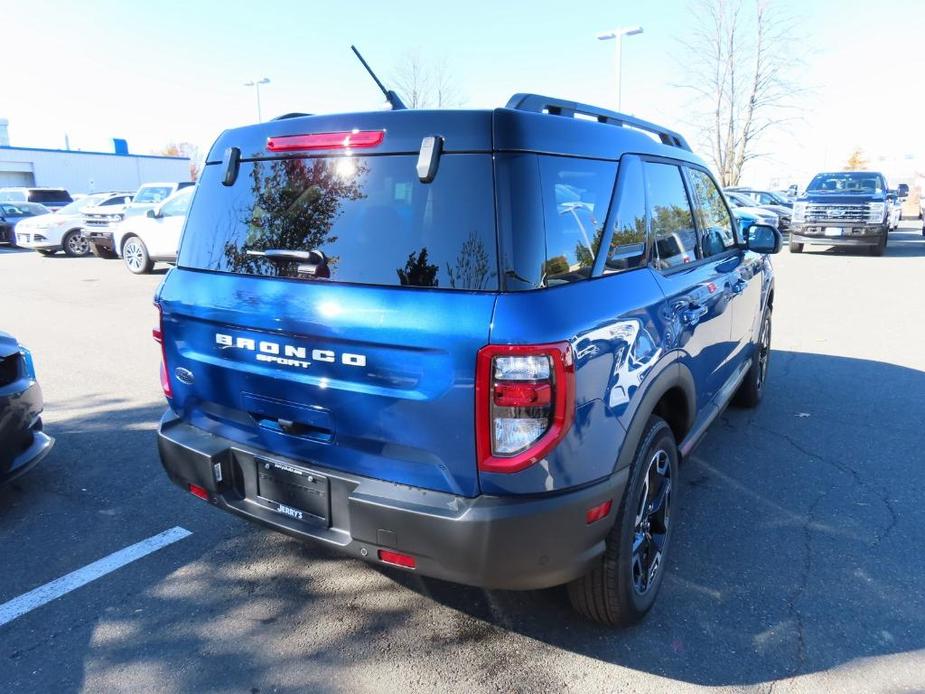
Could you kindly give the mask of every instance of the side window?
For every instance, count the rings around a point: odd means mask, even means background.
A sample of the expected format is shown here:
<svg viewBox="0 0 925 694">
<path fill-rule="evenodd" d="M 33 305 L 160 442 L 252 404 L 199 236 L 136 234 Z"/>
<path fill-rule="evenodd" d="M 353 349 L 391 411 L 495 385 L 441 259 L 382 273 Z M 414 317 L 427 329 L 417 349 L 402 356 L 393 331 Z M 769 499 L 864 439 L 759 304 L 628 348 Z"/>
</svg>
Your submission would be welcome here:
<svg viewBox="0 0 925 694">
<path fill-rule="evenodd" d="M 613 218 L 613 231 L 604 270 L 605 274 L 642 266 L 645 262 L 646 252 L 646 210 L 645 183 L 641 162 L 635 158 L 631 158 L 620 166 L 618 189 L 618 198 L 615 202 L 616 208 Z"/>
<path fill-rule="evenodd" d="M 702 238 L 701 246 L 705 257 L 719 254 L 735 246 L 735 239 L 732 221 L 719 191 L 713 181 L 705 172 L 695 169 L 688 169 L 695 201 L 694 207 Z"/>
<path fill-rule="evenodd" d="M 546 235 L 546 256 L 544 271 L 547 286 L 589 278 L 603 234 L 603 228 L 613 191 L 617 167 L 617 163 L 564 157 L 540 156 L 539 160 Z"/>
<path fill-rule="evenodd" d="M 649 212 L 655 244 L 655 266 L 662 269 L 669 268 L 697 261 L 697 234 L 691 209 L 680 170 L 677 165 L 647 162 L 645 166 L 646 187 Z"/>
</svg>

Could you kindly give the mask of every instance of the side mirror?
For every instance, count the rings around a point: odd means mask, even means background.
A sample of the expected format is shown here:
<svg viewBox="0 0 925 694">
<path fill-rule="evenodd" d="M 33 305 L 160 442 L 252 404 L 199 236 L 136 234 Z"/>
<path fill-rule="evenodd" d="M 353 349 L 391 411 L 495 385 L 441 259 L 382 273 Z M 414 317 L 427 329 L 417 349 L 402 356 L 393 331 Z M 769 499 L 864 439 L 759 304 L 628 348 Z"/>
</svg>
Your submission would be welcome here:
<svg viewBox="0 0 925 694">
<path fill-rule="evenodd" d="M 893 190 L 889 190 L 886 195 L 886 199 L 889 200 L 895 201 L 897 198 L 897 191 Z"/>
<path fill-rule="evenodd" d="M 158 217 L 157 213 L 154 209 L 150 209 L 146 211 L 146 216 L 153 219 Z"/>
<path fill-rule="evenodd" d="M 779 230 L 768 225 L 756 224 L 749 227 L 746 232 L 746 248 L 754 252 L 762 254 L 775 254 L 780 252 L 782 245 L 782 236 Z"/>
<path fill-rule="evenodd" d="M 901 197 L 907 197 L 909 192 L 909 185 L 905 183 L 898 184 L 897 194 Z"/>
</svg>

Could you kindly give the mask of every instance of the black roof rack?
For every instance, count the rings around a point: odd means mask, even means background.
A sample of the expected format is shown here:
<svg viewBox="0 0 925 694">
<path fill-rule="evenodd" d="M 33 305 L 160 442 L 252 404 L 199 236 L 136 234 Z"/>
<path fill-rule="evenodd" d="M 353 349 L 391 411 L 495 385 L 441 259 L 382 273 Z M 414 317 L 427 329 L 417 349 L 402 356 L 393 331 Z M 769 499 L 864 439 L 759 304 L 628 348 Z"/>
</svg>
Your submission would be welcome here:
<svg viewBox="0 0 925 694">
<path fill-rule="evenodd" d="M 624 114 L 594 106 L 535 94 L 517 93 L 511 97 L 505 107 L 510 109 L 542 113 L 573 118 L 577 115 L 591 116 L 601 123 L 624 126 L 655 134 L 663 144 L 691 151 L 690 147 L 684 137 L 678 133 L 649 122 Z"/>
</svg>

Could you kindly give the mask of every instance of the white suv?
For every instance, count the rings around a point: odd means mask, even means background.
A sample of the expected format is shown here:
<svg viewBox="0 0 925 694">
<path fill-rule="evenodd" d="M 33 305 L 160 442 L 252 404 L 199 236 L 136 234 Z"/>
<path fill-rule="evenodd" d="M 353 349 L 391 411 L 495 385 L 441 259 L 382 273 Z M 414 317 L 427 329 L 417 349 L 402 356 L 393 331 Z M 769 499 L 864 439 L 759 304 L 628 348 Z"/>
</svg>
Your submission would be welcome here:
<svg viewBox="0 0 925 694">
<path fill-rule="evenodd" d="M 70 203 L 55 213 L 26 218 L 16 225 L 16 243 L 19 247 L 33 249 L 44 255 L 49 256 L 62 249 L 69 257 L 80 257 L 90 253 L 90 247 L 82 233 L 85 211 L 92 207 L 113 212 L 119 211 L 133 196 L 129 193 L 99 193 L 86 196 Z"/>
</svg>

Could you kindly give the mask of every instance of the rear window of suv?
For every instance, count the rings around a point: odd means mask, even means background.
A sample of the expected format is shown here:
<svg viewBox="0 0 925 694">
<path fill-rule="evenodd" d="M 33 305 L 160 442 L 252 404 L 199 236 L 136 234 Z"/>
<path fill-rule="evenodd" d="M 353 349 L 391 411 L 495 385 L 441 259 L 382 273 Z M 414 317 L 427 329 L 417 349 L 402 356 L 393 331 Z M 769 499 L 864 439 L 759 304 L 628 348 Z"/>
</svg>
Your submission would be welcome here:
<svg viewBox="0 0 925 694">
<path fill-rule="evenodd" d="M 44 189 L 40 190 L 31 190 L 28 197 L 30 202 L 44 204 L 66 204 L 72 202 L 72 198 L 66 190 L 60 189 Z"/>
<path fill-rule="evenodd" d="M 497 290 L 498 280 L 492 165 L 490 155 L 456 154 L 443 155 L 434 181 L 423 185 L 416 174 L 417 155 L 256 160 L 242 163 L 234 185 L 223 186 L 224 168 L 216 164 L 205 167 L 188 217 L 178 260 L 179 267 L 249 275 L 311 279 L 296 262 L 271 261 L 263 254 L 267 251 L 321 251 L 328 259 L 323 281 L 465 290 Z"/>
</svg>

